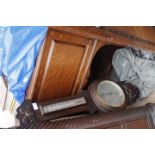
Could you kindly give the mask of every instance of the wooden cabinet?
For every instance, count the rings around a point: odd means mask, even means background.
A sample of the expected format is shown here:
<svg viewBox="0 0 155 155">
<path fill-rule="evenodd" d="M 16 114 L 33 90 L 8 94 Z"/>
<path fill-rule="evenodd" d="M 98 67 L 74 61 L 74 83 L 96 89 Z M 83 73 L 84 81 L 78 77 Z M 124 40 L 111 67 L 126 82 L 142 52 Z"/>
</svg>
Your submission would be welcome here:
<svg viewBox="0 0 155 155">
<path fill-rule="evenodd" d="M 38 72 L 36 79 L 36 83 L 34 88 L 32 89 L 35 89 L 34 94 L 32 97 L 33 100 L 38 101 L 45 101 L 70 96 L 78 93 L 82 88 L 85 81 L 89 66 L 89 62 L 92 56 L 94 42 L 93 40 L 80 37 L 62 32 L 60 32 L 49 30 L 42 52 L 41 59 L 39 63 Z"/>
<path fill-rule="evenodd" d="M 47 36 L 43 45 L 39 53 L 32 79 L 27 90 L 26 98 L 35 101 L 46 101 L 69 96 L 79 93 L 81 89 L 85 86 L 90 71 L 90 67 L 95 54 L 97 53 L 100 48 L 106 45 L 127 46 L 146 49 L 155 51 L 155 43 L 154 41 L 155 31 L 153 27 L 104 27 L 98 28 L 91 26 L 87 27 L 57 26 L 51 26 L 49 28 Z"/>
<path fill-rule="evenodd" d="M 98 28 L 91 26 L 87 27 L 57 26 L 51 26 L 49 28 L 47 36 L 41 49 L 38 56 L 35 69 L 30 83 L 27 92 L 26 98 L 34 101 L 35 102 L 46 103 L 41 101 L 47 101 L 65 97 L 74 95 L 79 93 L 85 85 L 89 76 L 91 71 L 90 67 L 93 61 L 94 57 L 101 48 L 107 45 L 113 47 L 106 51 L 110 56 L 110 49 L 117 47 L 117 48 L 124 47 L 130 47 L 139 48 L 151 51 L 155 51 L 155 27 L 102 27 Z M 58 124 L 62 126 L 55 126 L 55 128 L 66 128 L 65 123 L 70 124 L 66 127 L 71 128 L 137 128 L 154 128 L 154 116 L 150 112 L 149 108 L 144 108 L 134 109 L 130 111 L 126 110 L 118 113 L 112 113 L 108 115 L 96 116 L 89 115 L 85 117 L 79 118 L 77 124 L 71 120 L 67 120 Z M 50 127 L 49 122 L 44 123 L 50 128 L 54 128 L 53 123 Z M 107 63 L 108 60 L 103 62 Z M 105 69 L 107 65 L 103 67 Z M 111 63 L 108 62 L 111 66 Z"/>
</svg>

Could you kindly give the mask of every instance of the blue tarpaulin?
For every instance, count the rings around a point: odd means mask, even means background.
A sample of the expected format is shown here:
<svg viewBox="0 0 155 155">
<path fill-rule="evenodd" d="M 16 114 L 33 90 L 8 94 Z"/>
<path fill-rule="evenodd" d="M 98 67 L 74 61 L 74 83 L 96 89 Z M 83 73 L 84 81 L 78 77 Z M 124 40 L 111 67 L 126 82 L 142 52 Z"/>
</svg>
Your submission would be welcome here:
<svg viewBox="0 0 155 155">
<path fill-rule="evenodd" d="M 0 27 L 0 77 L 2 74 L 6 77 L 9 91 L 12 92 L 16 100 L 21 104 L 24 100 L 25 96 L 25 92 L 31 78 L 32 73 L 35 66 L 36 59 L 39 49 L 41 46 L 45 37 L 48 27 L 44 26 L 9 26 L 7 27 Z"/>
<path fill-rule="evenodd" d="M 0 27 L 0 77 L 2 74 L 2 62 L 4 55 L 4 41 L 6 28 L 4 27 Z"/>
</svg>

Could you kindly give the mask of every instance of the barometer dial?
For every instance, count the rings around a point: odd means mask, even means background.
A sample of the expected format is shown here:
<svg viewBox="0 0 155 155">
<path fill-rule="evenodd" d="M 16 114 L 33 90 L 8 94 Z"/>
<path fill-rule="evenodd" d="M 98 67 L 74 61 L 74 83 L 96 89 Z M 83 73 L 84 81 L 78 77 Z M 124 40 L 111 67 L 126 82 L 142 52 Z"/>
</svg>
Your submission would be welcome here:
<svg viewBox="0 0 155 155">
<path fill-rule="evenodd" d="M 104 104 L 108 104 L 106 105 L 113 107 L 118 107 L 122 105 L 125 101 L 125 97 L 123 92 L 121 88 L 118 85 L 111 81 L 102 81 L 98 84 L 97 88 L 97 92 L 100 98 L 103 100 Z"/>
</svg>

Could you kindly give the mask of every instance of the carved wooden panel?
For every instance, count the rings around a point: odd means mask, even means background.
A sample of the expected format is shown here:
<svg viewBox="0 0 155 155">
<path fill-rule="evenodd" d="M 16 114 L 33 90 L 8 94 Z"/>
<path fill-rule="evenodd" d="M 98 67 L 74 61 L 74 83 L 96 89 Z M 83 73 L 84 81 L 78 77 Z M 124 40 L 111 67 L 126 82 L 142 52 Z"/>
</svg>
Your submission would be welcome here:
<svg viewBox="0 0 155 155">
<path fill-rule="evenodd" d="M 41 101 L 45 101 L 68 96 L 78 93 L 79 91 L 82 87 L 88 70 L 89 60 L 91 57 L 92 53 L 93 41 L 91 40 L 64 33 L 58 32 L 49 31 L 49 32 L 43 53 L 38 76 L 36 87 L 34 100 Z"/>
</svg>

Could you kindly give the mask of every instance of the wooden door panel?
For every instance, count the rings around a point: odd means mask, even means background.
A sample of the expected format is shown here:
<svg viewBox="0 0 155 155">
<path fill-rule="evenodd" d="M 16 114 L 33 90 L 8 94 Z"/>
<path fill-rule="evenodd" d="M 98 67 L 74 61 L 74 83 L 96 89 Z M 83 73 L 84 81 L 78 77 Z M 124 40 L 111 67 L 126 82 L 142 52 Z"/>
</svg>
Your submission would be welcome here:
<svg viewBox="0 0 155 155">
<path fill-rule="evenodd" d="M 38 78 L 36 95 L 35 100 L 40 101 L 45 101 L 60 98 L 66 97 L 77 93 L 81 88 L 83 86 L 79 87 L 85 77 L 87 70 L 87 65 L 90 53 L 92 52 L 92 42 L 91 40 L 78 37 L 66 34 L 60 33 L 54 32 L 56 33 L 51 33 L 48 37 L 43 56 L 39 73 L 39 78 Z"/>
<path fill-rule="evenodd" d="M 80 47 L 76 45 L 69 45 L 55 42 L 54 44 L 55 44 L 53 51 L 53 55 L 47 67 L 46 74 L 43 79 L 41 87 L 40 86 L 41 91 L 39 94 L 39 98 L 43 100 L 50 99 L 51 97 L 54 98 L 64 97 L 69 95 L 73 92 L 72 91 L 77 74 L 81 64 L 82 59 L 84 55 L 84 51 L 83 47 Z M 74 55 L 73 53 L 74 51 Z"/>
</svg>

